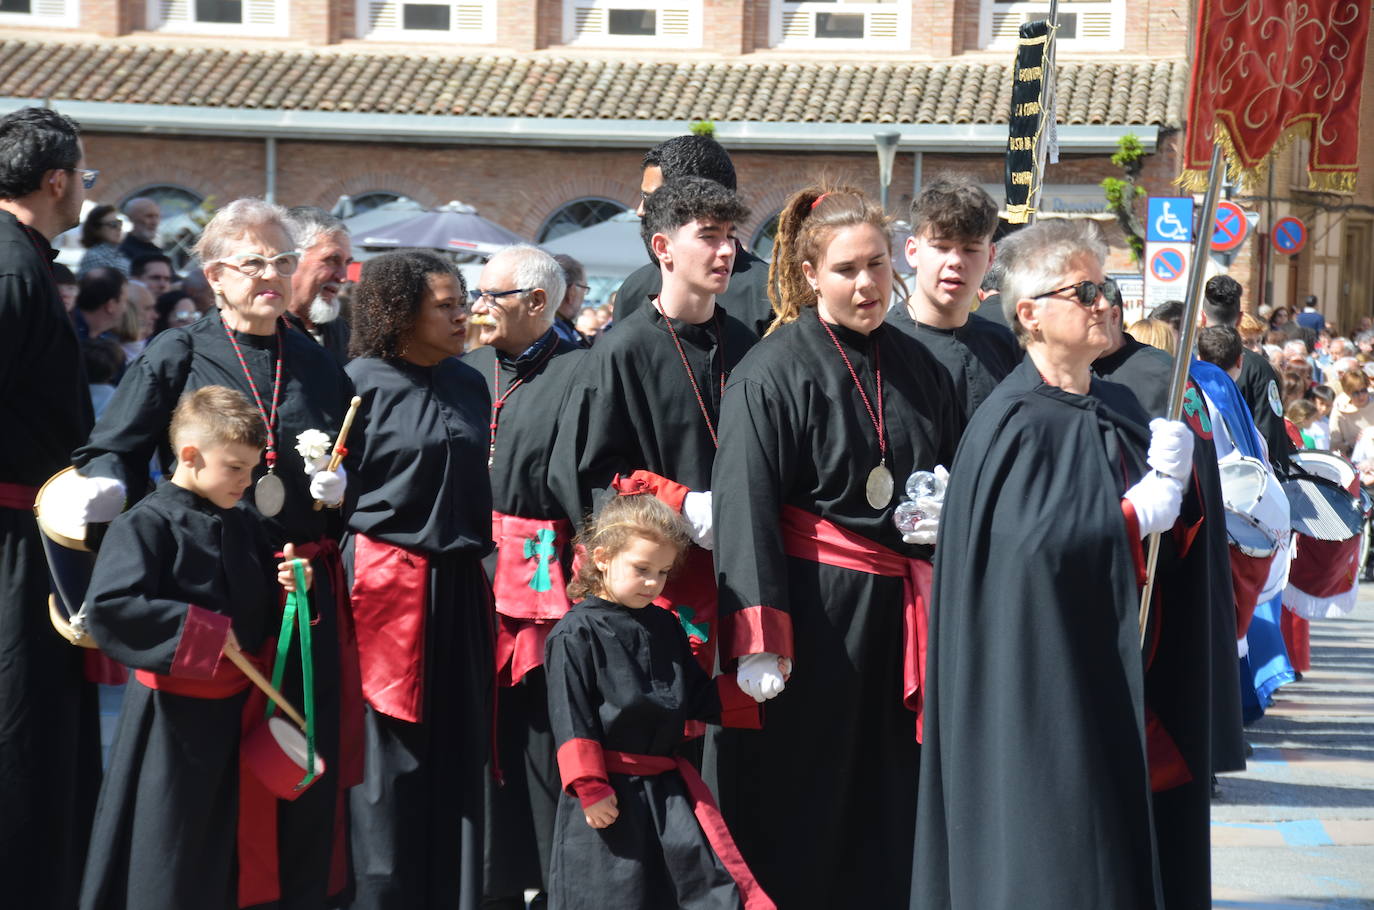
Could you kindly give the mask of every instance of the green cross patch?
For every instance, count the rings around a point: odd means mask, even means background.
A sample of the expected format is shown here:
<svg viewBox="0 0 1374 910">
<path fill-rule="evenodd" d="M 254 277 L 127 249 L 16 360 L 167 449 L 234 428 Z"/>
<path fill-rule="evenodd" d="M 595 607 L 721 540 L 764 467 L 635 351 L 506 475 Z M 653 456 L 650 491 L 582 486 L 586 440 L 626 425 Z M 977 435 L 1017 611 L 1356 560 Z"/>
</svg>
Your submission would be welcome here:
<svg viewBox="0 0 1374 910">
<path fill-rule="evenodd" d="M 694 638 L 704 643 L 709 640 L 709 623 L 697 624 L 693 622 L 695 615 L 694 609 L 685 605 L 675 605 L 679 620 L 689 638 Z"/>
<path fill-rule="evenodd" d="M 1185 392 L 1183 410 L 1186 415 L 1197 420 L 1203 432 L 1208 433 L 1213 432 L 1209 414 L 1205 405 L 1195 387 L 1189 386 Z"/>
<path fill-rule="evenodd" d="M 528 586 L 537 593 L 543 593 L 552 589 L 552 581 L 549 567 L 551 558 L 557 553 L 553 544 L 556 536 L 553 530 L 545 528 L 537 531 L 536 537 L 525 539 L 523 550 L 525 559 L 538 558 L 538 564 Z"/>
</svg>

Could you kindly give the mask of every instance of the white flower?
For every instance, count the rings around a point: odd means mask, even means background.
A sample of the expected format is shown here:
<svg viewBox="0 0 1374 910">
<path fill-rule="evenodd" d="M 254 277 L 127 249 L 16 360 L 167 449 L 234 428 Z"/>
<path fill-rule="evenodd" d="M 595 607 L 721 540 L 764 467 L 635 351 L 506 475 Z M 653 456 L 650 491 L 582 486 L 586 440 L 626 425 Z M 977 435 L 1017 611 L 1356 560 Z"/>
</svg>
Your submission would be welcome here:
<svg viewBox="0 0 1374 910">
<path fill-rule="evenodd" d="M 326 433 L 316 429 L 308 429 L 297 435 L 296 451 L 304 458 L 306 474 L 311 476 L 328 467 L 330 439 Z"/>
</svg>

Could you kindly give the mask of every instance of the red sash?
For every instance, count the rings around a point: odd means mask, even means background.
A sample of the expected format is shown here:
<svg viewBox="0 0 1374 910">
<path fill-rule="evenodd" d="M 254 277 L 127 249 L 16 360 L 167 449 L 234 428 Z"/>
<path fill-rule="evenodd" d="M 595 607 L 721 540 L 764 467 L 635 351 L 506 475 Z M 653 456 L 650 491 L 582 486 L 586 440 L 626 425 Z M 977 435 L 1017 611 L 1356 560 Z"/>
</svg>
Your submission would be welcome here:
<svg viewBox="0 0 1374 910">
<path fill-rule="evenodd" d="M 932 571 L 931 562 L 905 556 L 809 512 L 785 505 L 780 516 L 784 550 L 787 555 L 823 564 L 885 577 L 903 578 L 903 684 L 902 699 L 905 706 L 916 713 L 916 737 L 919 742 L 923 733 L 924 681 L 927 646 L 927 631 Z"/>
<path fill-rule="evenodd" d="M 4 508 L 22 511 L 32 511 L 34 507 L 39 488 L 17 484 L 5 483 L 0 483 L 0 508 Z"/>
<path fill-rule="evenodd" d="M 238 906 L 246 907 L 277 900 L 280 896 L 279 857 L 276 798 L 249 769 L 242 752 L 250 730 L 263 721 L 265 697 L 255 688 L 244 706 L 241 716 L 237 837 L 238 863 Z M 252 684 L 229 660 L 221 660 L 210 679 L 195 679 L 158 674 L 143 670 L 135 671 L 137 680 L 148 688 L 180 696 L 204 699 L 226 699 L 245 691 Z M 266 668 L 267 660 L 260 657 L 249 657 L 261 670 Z M 273 640 L 264 645 L 265 652 L 276 647 Z"/>
<path fill-rule="evenodd" d="M 368 704 L 379 713 L 415 724 L 422 719 L 426 620 L 429 580 L 429 559 L 424 553 L 393 545 L 358 532 L 353 538 L 354 580 L 350 596 L 353 618 L 355 623 L 362 692 Z"/>
<path fill-rule="evenodd" d="M 604 765 L 607 772 L 641 776 L 651 776 L 677 771 L 685 784 L 694 814 L 712 849 L 737 885 L 745 910 L 776 910 L 776 905 L 765 893 L 748 867 L 730 833 L 710 791 L 695 768 L 685 758 L 636 754 L 603 749 Z"/>
<path fill-rule="evenodd" d="M 497 618 L 496 661 L 498 685 L 508 687 L 515 685 L 530 671 L 542 665 L 545 642 L 556 621 L 566 614 L 571 605 L 566 595 L 567 580 L 562 559 L 572 535 L 572 524 L 565 520 L 524 518 L 493 511 L 493 535 L 497 548 L 497 565 L 493 585 Z"/>
</svg>

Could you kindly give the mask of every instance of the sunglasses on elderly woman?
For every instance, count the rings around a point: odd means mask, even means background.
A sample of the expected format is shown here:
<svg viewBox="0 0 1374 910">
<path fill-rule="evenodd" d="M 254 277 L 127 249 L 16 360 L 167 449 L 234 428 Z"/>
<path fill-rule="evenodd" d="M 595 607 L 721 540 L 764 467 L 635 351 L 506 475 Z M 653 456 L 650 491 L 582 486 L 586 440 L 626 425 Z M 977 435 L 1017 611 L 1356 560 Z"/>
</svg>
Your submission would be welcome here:
<svg viewBox="0 0 1374 910">
<path fill-rule="evenodd" d="M 1075 284 L 1058 288 L 1036 296 L 1036 299 L 1055 296 L 1070 290 L 1074 291 L 1074 300 L 1084 307 L 1090 307 L 1094 305 L 1100 294 L 1113 306 L 1118 306 L 1122 304 L 1122 300 L 1118 286 L 1113 279 L 1108 278 L 1100 284 L 1089 280 L 1085 280 Z"/>
</svg>

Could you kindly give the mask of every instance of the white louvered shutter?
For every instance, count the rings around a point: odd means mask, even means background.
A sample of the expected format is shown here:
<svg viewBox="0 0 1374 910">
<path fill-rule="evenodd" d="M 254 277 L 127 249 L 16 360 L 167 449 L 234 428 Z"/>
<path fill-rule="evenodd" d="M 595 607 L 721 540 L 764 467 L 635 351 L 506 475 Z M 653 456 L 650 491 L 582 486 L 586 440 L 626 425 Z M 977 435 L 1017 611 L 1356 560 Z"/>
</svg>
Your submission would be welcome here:
<svg viewBox="0 0 1374 910">
<path fill-rule="evenodd" d="M 80 25 L 79 0 L 30 0 L 29 9 L 25 12 L 0 12 L 0 25 L 48 26 L 65 28 Z"/>
<path fill-rule="evenodd" d="M 1061 23 L 1072 20 L 1072 31 L 1066 28 L 1057 38 L 1058 46 L 1064 51 L 1081 52 L 1121 50 L 1124 46 L 1125 0 L 1060 0 L 1058 11 Z M 1045 0 L 1034 2 L 995 0 L 982 0 L 981 45 L 988 49 L 1013 49 L 1016 44 L 1021 23 L 1049 18 L 1049 3 Z"/>
<path fill-rule="evenodd" d="M 383 40 L 422 41 L 446 40 L 456 38 L 468 43 L 485 44 L 495 43 L 495 0 L 481 0 L 458 3 L 418 2 L 412 5 L 448 7 L 449 13 L 449 29 L 406 29 L 406 0 L 360 0 L 358 7 L 358 37 Z"/>
<path fill-rule="evenodd" d="M 702 46 L 702 0 L 565 0 L 565 41 L 570 44 L 601 46 L 644 47 L 665 46 L 681 48 Z M 624 11 L 646 14 L 652 17 L 653 29 L 651 34 L 620 34 L 616 32 L 613 13 Z"/>
<path fill-rule="evenodd" d="M 910 45 L 910 14 L 911 0 L 879 0 L 872 2 L 857 0 L 830 0 L 826 2 L 808 2 L 804 0 L 774 0 L 776 13 L 773 41 L 774 45 L 814 48 L 839 48 L 908 49 Z M 838 21 L 843 23 L 842 31 L 834 28 Z"/>
</svg>

